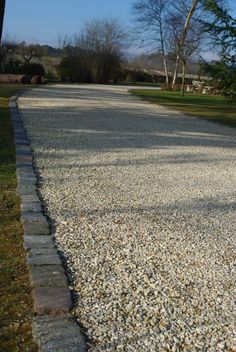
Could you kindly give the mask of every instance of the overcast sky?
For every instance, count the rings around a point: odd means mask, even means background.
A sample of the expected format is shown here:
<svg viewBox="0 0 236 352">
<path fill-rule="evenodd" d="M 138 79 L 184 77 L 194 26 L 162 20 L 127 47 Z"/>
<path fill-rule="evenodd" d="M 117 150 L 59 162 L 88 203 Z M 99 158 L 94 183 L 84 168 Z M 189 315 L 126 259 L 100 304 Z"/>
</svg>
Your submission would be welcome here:
<svg viewBox="0 0 236 352">
<path fill-rule="evenodd" d="M 73 34 L 79 31 L 82 27 L 84 22 L 88 21 L 94 18 L 107 17 L 118 17 L 124 25 L 128 28 L 132 23 L 131 7 L 133 0 L 6 0 L 6 9 L 4 27 L 4 35 L 18 41 L 35 42 L 55 45 L 58 35 L 63 34 Z M 230 5 L 232 9 L 232 13 L 236 18 L 236 0 L 230 0 Z"/>
</svg>

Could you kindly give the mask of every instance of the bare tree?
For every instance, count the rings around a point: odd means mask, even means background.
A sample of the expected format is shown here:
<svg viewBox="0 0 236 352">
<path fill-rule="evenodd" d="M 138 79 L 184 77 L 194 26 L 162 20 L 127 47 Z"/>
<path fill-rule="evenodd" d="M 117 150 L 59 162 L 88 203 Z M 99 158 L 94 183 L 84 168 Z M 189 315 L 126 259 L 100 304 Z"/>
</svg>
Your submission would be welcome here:
<svg viewBox="0 0 236 352">
<path fill-rule="evenodd" d="M 175 66 L 174 77 L 176 74 L 176 80 L 180 65 L 182 64 L 182 94 L 184 94 L 185 76 L 187 63 L 190 57 L 194 54 L 196 55 L 201 49 L 205 39 L 205 35 L 204 26 L 197 19 L 193 18 L 190 24 L 182 47 L 180 52 L 179 44 L 182 37 L 183 30 L 185 23 L 185 18 L 182 14 L 182 10 L 179 8 L 177 13 L 172 14 L 168 22 L 169 27 L 168 38 L 169 46 L 169 50 L 174 54 L 175 58 Z"/>
<path fill-rule="evenodd" d="M 101 83 L 117 80 L 123 55 L 123 50 L 126 46 L 126 42 L 127 34 L 118 20 L 114 18 L 107 18 L 103 19 L 95 19 L 86 24 L 81 32 L 64 41 L 69 44 L 64 48 L 65 56 L 59 68 L 61 77 L 65 80 L 81 82 L 83 81 L 88 82 L 95 81 Z"/>
<path fill-rule="evenodd" d="M 168 28 L 167 27 L 167 21 L 169 13 L 168 8 L 170 4 L 170 0 L 136 0 L 133 4 L 133 11 L 136 18 L 136 28 L 139 34 L 139 41 L 143 47 L 147 47 L 147 45 L 151 45 L 152 49 L 158 50 L 161 52 L 163 59 L 163 64 L 165 73 L 166 81 L 166 85 L 168 88 L 169 83 L 168 66 L 167 68 L 166 49 L 167 44 L 166 41 Z"/>
<path fill-rule="evenodd" d="M 0 0 L 0 44 L 2 40 L 3 24 L 4 19 L 5 7 L 5 0 Z"/>
<path fill-rule="evenodd" d="M 172 88 L 176 87 L 175 86 L 178 75 L 180 65 L 181 61 L 183 63 L 184 58 L 189 57 L 196 50 L 200 43 L 204 42 L 207 34 L 202 25 L 202 20 L 210 22 L 213 21 L 212 15 L 206 5 L 207 1 L 205 0 L 173 0 L 172 5 L 173 3 L 171 16 L 179 18 L 182 17 L 183 21 L 179 31 L 179 36 L 177 41 L 176 56 L 176 60 L 172 83 Z M 225 6 L 227 0 L 209 0 L 216 4 L 221 4 Z M 185 55 L 190 50 L 191 54 Z"/>
<path fill-rule="evenodd" d="M 180 62 L 182 57 L 183 57 L 183 53 L 186 40 L 189 28 L 191 24 L 191 21 L 196 10 L 200 2 L 200 0 L 191 0 L 189 4 L 188 5 L 188 1 L 183 3 L 186 10 L 186 13 L 183 26 L 179 37 L 177 45 L 176 60 L 174 74 L 173 73 L 172 88 L 174 88 L 175 87 L 176 81 L 178 74 Z"/>
<path fill-rule="evenodd" d="M 202 25 L 198 24 L 198 26 L 196 23 L 196 27 L 192 28 L 189 29 L 187 38 L 186 39 L 184 47 L 182 51 L 181 59 L 182 63 L 182 83 L 181 88 L 182 96 L 184 96 L 185 92 L 185 80 L 186 68 L 189 58 L 194 54 L 195 54 L 201 50 L 201 45 L 204 39 L 203 37 L 204 35 L 203 29 Z"/>
<path fill-rule="evenodd" d="M 73 37 L 72 39 L 69 35 L 65 34 L 58 34 L 58 35 L 55 42 L 55 47 L 62 50 L 69 46 L 71 46 L 73 42 Z"/>
<path fill-rule="evenodd" d="M 122 51 L 125 46 L 126 39 L 127 35 L 124 30 L 120 23 L 117 19 L 113 18 L 96 19 L 86 24 L 83 32 L 79 36 L 75 37 L 75 42 L 78 47 L 83 50 L 88 52 L 94 57 L 96 69 L 96 77 L 99 82 L 108 82 L 112 77 L 112 73 L 118 70 L 122 56 Z"/>
<path fill-rule="evenodd" d="M 6 40 L 3 40 L 0 46 L 0 71 L 2 68 L 2 66 L 6 60 L 9 56 L 12 56 L 16 49 L 16 45 L 13 41 L 5 39 Z"/>
<path fill-rule="evenodd" d="M 87 42 L 91 49 L 97 52 L 107 52 L 116 54 L 121 55 L 121 52 L 124 45 L 126 35 L 120 23 L 117 19 L 113 18 L 96 19 L 85 25 L 85 29 L 84 31 Z"/>
<path fill-rule="evenodd" d="M 23 42 L 18 45 L 18 49 L 17 51 L 19 56 L 21 56 L 23 60 L 26 64 L 29 64 L 34 58 L 41 59 L 43 53 L 41 48 L 40 45 L 36 44 L 28 44 L 28 45 L 24 42 Z"/>
<path fill-rule="evenodd" d="M 144 47 L 151 47 L 156 49 L 163 54 L 163 62 L 166 78 L 166 84 L 168 84 L 168 71 L 167 67 L 168 63 L 167 59 L 168 54 L 175 55 L 175 60 L 171 87 L 175 87 L 181 63 L 185 62 L 187 57 L 191 56 L 197 43 L 199 44 L 199 39 L 195 34 L 193 39 L 193 28 L 199 28 L 199 19 L 210 19 L 209 14 L 205 5 L 206 0 L 134 0 L 133 7 L 133 11 L 136 17 L 137 28 L 139 36 L 139 40 L 142 42 Z M 226 1 L 224 0 L 213 0 L 218 3 Z M 194 40 L 191 44 L 190 38 Z M 184 70 L 186 65 L 182 65 Z M 191 54 L 187 54 L 190 50 Z M 174 41 L 173 38 L 173 31 L 174 33 Z"/>
</svg>

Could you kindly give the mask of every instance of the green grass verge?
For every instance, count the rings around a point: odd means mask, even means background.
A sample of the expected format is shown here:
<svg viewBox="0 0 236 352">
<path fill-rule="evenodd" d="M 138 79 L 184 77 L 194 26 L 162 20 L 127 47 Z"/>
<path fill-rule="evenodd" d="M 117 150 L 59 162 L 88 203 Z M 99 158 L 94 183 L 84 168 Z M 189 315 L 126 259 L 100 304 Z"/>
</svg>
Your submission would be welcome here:
<svg viewBox="0 0 236 352">
<path fill-rule="evenodd" d="M 18 91 L 26 88 L 21 85 L 7 85 L 1 84 L 0 87 L 0 283 L 0 295 L 1 299 L 0 310 L 0 350 L 5 352 L 22 351 L 37 351 L 37 348 L 33 341 L 31 329 L 31 322 L 33 314 L 31 292 L 25 260 L 25 252 L 23 248 L 23 242 L 22 229 L 20 221 L 20 201 L 15 192 L 17 182 L 16 178 L 15 159 L 14 137 L 8 105 L 9 101 L 9 97 Z"/>
<path fill-rule="evenodd" d="M 118 83 L 118 85 L 125 86 L 138 86 L 153 87 L 160 87 L 160 84 L 159 83 L 155 83 L 141 82 L 121 82 L 123 83 Z"/>
<path fill-rule="evenodd" d="M 236 127 L 236 102 L 231 103 L 227 101 L 224 97 L 218 96 L 212 96 L 192 94 L 186 94 L 183 98 L 180 92 L 176 92 L 160 90 L 150 90 L 146 89 L 144 90 L 131 90 L 131 92 L 137 96 L 145 100 L 165 106 L 169 108 L 181 111 L 190 115 L 195 116 L 219 123 L 228 125 L 232 127 Z"/>
</svg>

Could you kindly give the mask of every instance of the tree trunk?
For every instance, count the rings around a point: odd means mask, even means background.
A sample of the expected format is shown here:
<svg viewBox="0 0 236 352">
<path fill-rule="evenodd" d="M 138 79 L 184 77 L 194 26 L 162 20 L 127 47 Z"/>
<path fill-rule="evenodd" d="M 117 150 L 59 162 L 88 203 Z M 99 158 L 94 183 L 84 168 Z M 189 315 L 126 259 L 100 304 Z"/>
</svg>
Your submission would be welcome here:
<svg viewBox="0 0 236 352">
<path fill-rule="evenodd" d="M 168 71 L 166 59 L 165 55 L 163 55 L 163 60 L 164 68 L 166 79 L 166 88 L 170 87 L 169 86 L 169 82 Z"/>
<path fill-rule="evenodd" d="M 0 0 L 0 45 L 2 40 L 3 24 L 5 9 L 5 0 Z"/>
<path fill-rule="evenodd" d="M 175 87 L 176 81 L 178 74 L 180 59 L 185 42 L 188 30 L 190 23 L 190 21 L 193 15 L 200 0 L 192 0 L 191 8 L 190 9 L 186 18 L 185 23 L 181 37 L 178 44 L 178 49 L 176 59 L 175 70 L 173 76 L 172 85 L 172 89 L 176 88 Z"/>
<path fill-rule="evenodd" d="M 183 98 L 185 94 L 185 80 L 186 66 L 186 62 L 187 61 L 183 60 L 183 66 L 182 75 L 182 79 L 181 94 Z"/>
<path fill-rule="evenodd" d="M 167 65 L 165 50 L 164 40 L 163 33 L 162 21 L 160 17 L 159 25 L 160 27 L 160 33 L 161 45 L 161 49 L 163 57 L 163 62 L 165 74 L 166 80 L 166 88 L 168 88 L 169 84 L 168 70 Z"/>
<path fill-rule="evenodd" d="M 175 68 L 173 76 L 172 85 L 172 89 L 176 88 L 175 87 L 176 82 L 178 74 L 179 67 L 180 57 L 180 52 L 178 52 L 176 57 Z"/>
</svg>

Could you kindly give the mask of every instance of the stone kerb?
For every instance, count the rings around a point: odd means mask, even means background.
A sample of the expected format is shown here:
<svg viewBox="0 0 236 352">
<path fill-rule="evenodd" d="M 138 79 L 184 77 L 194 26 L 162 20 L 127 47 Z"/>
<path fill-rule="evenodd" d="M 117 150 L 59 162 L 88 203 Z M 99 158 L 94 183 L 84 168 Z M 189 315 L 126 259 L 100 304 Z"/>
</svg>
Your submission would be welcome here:
<svg viewBox="0 0 236 352">
<path fill-rule="evenodd" d="M 27 263 L 32 291 L 35 317 L 33 320 L 33 334 L 40 351 L 44 352 L 55 351 L 72 351 L 83 352 L 87 351 L 86 342 L 85 338 L 78 324 L 70 312 L 73 306 L 71 292 L 68 285 L 68 280 L 59 255 L 52 237 L 50 228 L 47 219 L 43 213 L 41 202 L 38 196 L 37 189 L 37 177 L 34 170 L 33 159 L 29 140 L 17 107 L 17 96 L 13 96 L 10 100 L 9 105 L 15 136 L 16 164 L 17 182 L 18 180 L 17 193 L 21 200 L 21 219 L 24 235 L 24 246 L 27 251 Z"/>
</svg>

